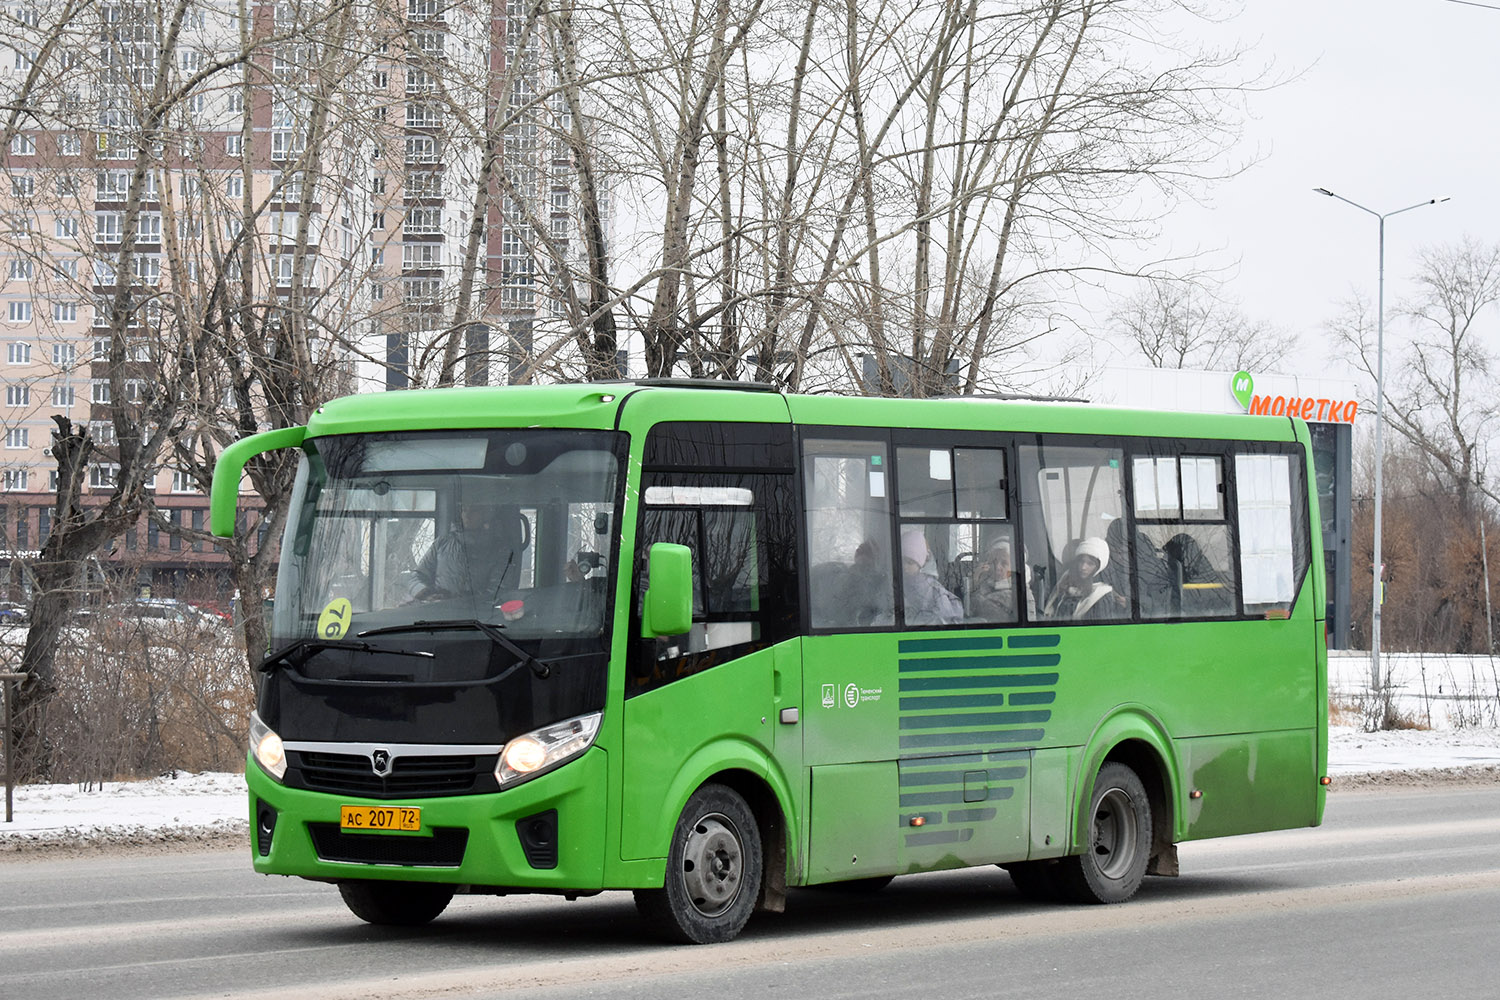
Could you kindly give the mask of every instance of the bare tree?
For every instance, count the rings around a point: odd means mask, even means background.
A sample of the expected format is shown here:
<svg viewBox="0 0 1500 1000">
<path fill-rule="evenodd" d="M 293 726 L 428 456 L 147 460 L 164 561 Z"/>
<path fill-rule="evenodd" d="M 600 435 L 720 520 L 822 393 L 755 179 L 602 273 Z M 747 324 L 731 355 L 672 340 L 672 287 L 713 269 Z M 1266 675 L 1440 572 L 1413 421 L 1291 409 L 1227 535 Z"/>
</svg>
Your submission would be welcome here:
<svg viewBox="0 0 1500 1000">
<path fill-rule="evenodd" d="M 1116 307 L 1111 316 L 1111 326 L 1155 368 L 1264 371 L 1273 369 L 1296 347 L 1296 334 L 1247 317 L 1236 304 L 1190 279 L 1150 279 L 1142 289 Z"/>
<path fill-rule="evenodd" d="M 1486 245 L 1468 236 L 1453 245 L 1424 248 L 1419 254 L 1413 293 L 1396 307 L 1397 337 L 1405 337 L 1405 346 L 1396 348 L 1401 363 L 1388 364 L 1385 407 L 1388 425 L 1417 451 L 1441 487 L 1457 497 L 1463 510 L 1472 510 L 1481 500 L 1500 501 L 1500 491 L 1489 475 L 1489 448 L 1500 415 L 1493 327 L 1496 303 L 1500 303 L 1500 245 Z M 1375 317 L 1367 302 L 1354 297 L 1328 326 L 1342 354 L 1373 382 L 1377 371 Z"/>
</svg>

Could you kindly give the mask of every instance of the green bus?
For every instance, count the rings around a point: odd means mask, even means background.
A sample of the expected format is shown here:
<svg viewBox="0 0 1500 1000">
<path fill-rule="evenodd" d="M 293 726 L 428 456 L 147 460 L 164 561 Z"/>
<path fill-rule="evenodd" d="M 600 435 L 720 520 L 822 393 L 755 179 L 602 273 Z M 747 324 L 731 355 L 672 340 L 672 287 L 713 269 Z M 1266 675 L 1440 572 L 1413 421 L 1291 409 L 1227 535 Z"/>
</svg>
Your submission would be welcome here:
<svg viewBox="0 0 1500 1000">
<path fill-rule="evenodd" d="M 231 534 L 245 461 L 271 448 L 301 449 L 281 552 L 268 654 L 258 671 L 247 774 L 254 870 L 335 883 L 354 915 L 377 924 L 422 924 L 438 916 L 455 894 L 634 892 L 640 914 L 667 938 L 700 943 L 733 939 L 755 911 L 782 911 L 788 887 L 840 883 L 869 890 L 907 873 L 998 863 L 1028 897 L 1109 903 L 1131 898 L 1146 875 L 1176 875 L 1179 841 L 1320 824 L 1327 790 L 1324 582 L 1308 428 L 1300 419 L 1149 412 L 997 399 L 903 400 L 790 395 L 757 384 L 654 381 L 374 393 L 329 401 L 304 426 L 257 433 L 224 450 L 212 485 L 212 531 Z"/>
</svg>

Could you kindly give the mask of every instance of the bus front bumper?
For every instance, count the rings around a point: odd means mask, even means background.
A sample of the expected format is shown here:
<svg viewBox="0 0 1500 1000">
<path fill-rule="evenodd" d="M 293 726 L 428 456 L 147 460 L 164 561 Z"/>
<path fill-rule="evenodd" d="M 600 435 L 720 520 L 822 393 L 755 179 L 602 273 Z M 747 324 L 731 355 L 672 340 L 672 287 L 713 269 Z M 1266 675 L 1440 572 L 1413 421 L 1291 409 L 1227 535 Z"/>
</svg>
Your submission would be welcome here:
<svg viewBox="0 0 1500 1000">
<path fill-rule="evenodd" d="M 441 882 L 490 888 L 548 892 L 591 891 L 601 889 L 603 877 L 607 776 L 607 753 L 595 746 L 559 768 L 510 789 L 491 794 L 388 800 L 287 788 L 274 780 L 252 759 L 247 760 L 251 857 L 256 872 L 331 881 L 359 879 Z M 405 807 L 420 809 L 420 828 L 413 832 L 348 832 L 340 829 L 341 808 L 346 806 Z"/>
</svg>

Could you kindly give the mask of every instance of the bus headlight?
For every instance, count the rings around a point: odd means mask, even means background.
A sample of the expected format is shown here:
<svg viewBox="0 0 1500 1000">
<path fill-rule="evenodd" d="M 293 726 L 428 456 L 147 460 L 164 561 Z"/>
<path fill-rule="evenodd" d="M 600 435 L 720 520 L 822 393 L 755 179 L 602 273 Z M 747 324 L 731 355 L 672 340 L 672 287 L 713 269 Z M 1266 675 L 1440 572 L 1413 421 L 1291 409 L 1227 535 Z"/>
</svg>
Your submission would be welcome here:
<svg viewBox="0 0 1500 1000">
<path fill-rule="evenodd" d="M 252 712 L 249 731 L 250 750 L 256 761 L 273 777 L 279 781 L 283 779 L 286 771 L 286 758 L 282 740 L 279 735 L 264 723 L 256 713 Z"/>
<path fill-rule="evenodd" d="M 599 729 L 602 713 L 596 712 L 579 716 L 543 727 L 510 740 L 501 751 L 495 772 L 496 779 L 502 787 L 519 782 L 549 770 L 578 755 L 592 745 Z"/>
</svg>

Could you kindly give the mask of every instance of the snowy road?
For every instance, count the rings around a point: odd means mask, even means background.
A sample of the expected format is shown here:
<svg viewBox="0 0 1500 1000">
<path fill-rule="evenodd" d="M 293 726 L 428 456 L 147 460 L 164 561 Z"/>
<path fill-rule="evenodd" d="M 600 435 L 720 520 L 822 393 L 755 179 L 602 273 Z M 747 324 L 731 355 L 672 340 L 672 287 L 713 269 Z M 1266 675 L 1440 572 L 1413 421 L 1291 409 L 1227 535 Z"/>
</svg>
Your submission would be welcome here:
<svg viewBox="0 0 1500 1000">
<path fill-rule="evenodd" d="M 799 890 L 783 916 L 757 918 L 738 942 L 709 948 L 661 947 L 644 937 L 627 894 L 614 893 L 572 903 L 554 899 L 462 897 L 428 930 L 394 932 L 361 925 L 344 911 L 332 887 L 252 875 L 241 850 L 32 859 L 15 854 L 0 865 L 0 996 L 42 1000 L 276 996 L 304 998 L 557 996 L 638 997 L 912 997 L 1167 997 L 1492 996 L 1500 965 L 1491 938 L 1500 910 L 1500 786 L 1343 792 L 1331 797 L 1325 827 L 1182 845 L 1182 879 L 1149 879 L 1136 901 L 1120 907 L 1062 907 L 1024 903 L 996 868 L 903 878 L 875 897 Z"/>
</svg>

